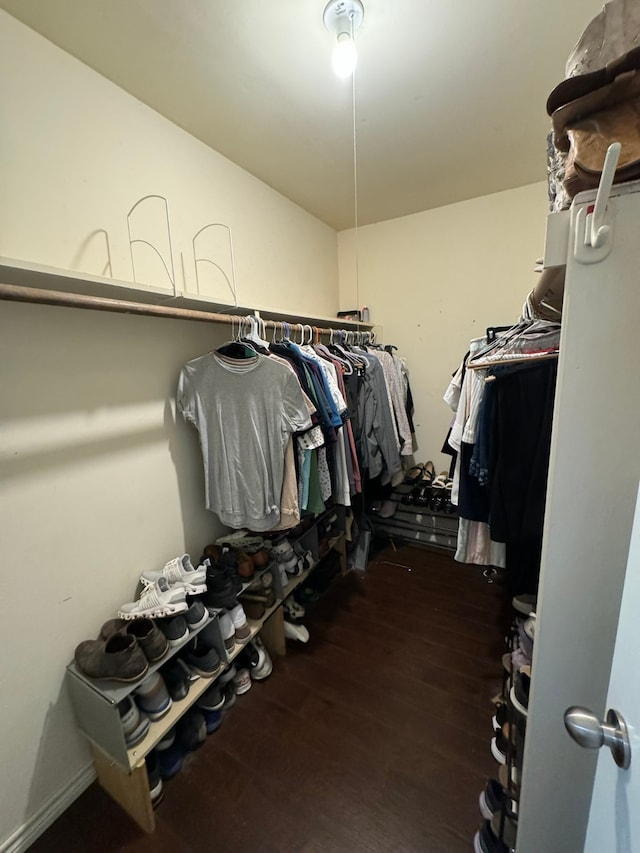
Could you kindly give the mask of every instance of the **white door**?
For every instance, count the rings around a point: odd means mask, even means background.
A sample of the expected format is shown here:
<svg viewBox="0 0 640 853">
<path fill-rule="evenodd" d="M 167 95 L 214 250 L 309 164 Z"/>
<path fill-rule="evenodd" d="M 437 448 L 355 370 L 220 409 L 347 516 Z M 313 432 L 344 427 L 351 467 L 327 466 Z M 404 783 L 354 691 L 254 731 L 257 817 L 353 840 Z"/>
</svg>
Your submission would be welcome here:
<svg viewBox="0 0 640 853">
<path fill-rule="evenodd" d="M 640 261 L 640 183 L 615 187 L 606 212 L 612 240 L 610 253 L 586 258 L 584 214 L 594 195 L 578 196 L 572 208 L 562 329 L 543 543 L 536 637 L 519 815 L 517 853 L 581 853 L 584 847 L 599 755 L 596 750 L 581 749 L 571 741 L 564 727 L 564 713 L 570 705 L 586 706 L 602 719 L 607 709 L 607 694 L 640 476 L 640 395 L 637 391 L 640 360 L 640 287 L 637 280 Z M 640 727 L 640 718 L 622 701 L 616 709 Z M 598 853 L 618 853 L 613 843 L 605 843 Z M 635 761 L 640 768 L 640 748 Z"/>
<path fill-rule="evenodd" d="M 640 853 L 640 659 L 638 655 L 640 647 L 640 544 L 640 491 L 636 508 L 610 682 L 606 707 L 618 711 L 626 722 L 631 746 L 631 764 L 628 770 L 618 769 L 608 748 L 602 747 L 599 755 L 584 853 Z"/>
</svg>

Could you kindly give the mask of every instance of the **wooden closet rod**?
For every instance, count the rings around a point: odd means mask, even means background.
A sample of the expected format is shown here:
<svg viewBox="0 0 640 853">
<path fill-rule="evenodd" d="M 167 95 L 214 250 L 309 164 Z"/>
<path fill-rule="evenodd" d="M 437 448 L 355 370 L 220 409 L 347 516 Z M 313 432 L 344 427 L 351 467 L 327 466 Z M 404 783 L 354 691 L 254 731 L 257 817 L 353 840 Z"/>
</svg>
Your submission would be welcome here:
<svg viewBox="0 0 640 853">
<path fill-rule="evenodd" d="M 230 325 L 238 323 L 245 315 L 233 315 L 141 303 L 102 297 L 97 297 L 0 283 L 0 300 L 43 304 L 127 314 L 132 314 L 189 320 Z M 311 327 L 320 334 L 330 334 L 332 330 L 344 328 L 344 324 L 337 323 L 335 327 L 327 328 Z M 282 325 L 282 321 L 267 320 L 260 318 L 267 328 L 272 329 L 277 325 Z M 299 326 L 299 323 L 289 323 L 293 327 Z"/>
</svg>

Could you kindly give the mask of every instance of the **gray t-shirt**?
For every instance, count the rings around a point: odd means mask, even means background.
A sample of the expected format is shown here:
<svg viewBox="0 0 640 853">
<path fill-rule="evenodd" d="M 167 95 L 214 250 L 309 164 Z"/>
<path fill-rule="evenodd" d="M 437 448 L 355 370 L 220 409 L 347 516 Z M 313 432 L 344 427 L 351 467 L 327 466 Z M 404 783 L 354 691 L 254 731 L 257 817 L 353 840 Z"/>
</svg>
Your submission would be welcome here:
<svg viewBox="0 0 640 853">
<path fill-rule="evenodd" d="M 211 353 L 186 363 L 180 374 L 177 395 L 177 404 L 184 417 L 198 428 L 204 464 L 206 507 L 217 513 L 222 522 L 234 528 L 247 527 L 256 531 L 267 531 L 279 523 L 286 443 L 291 433 L 307 429 L 312 425 L 300 385 L 295 375 L 286 367 L 261 355 L 249 359 L 233 360 Z"/>
</svg>

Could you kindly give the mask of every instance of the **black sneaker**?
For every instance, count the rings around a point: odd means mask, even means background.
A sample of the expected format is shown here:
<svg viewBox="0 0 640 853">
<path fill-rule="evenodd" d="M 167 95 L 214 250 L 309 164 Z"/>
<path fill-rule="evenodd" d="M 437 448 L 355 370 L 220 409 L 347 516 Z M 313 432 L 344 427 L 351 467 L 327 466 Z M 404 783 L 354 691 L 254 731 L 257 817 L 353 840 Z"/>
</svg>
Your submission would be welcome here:
<svg viewBox="0 0 640 853">
<path fill-rule="evenodd" d="M 192 600 L 190 605 L 184 616 L 189 631 L 194 632 L 203 626 L 209 620 L 209 614 L 203 602 L 199 600 Z"/>
<path fill-rule="evenodd" d="M 227 567 L 216 564 L 209 567 L 207 571 L 207 592 L 201 597 L 205 605 L 209 610 L 215 610 L 224 608 L 231 609 L 237 604 L 237 594 L 242 588 L 241 583 L 238 587 L 237 576 L 235 580 Z"/>
<path fill-rule="evenodd" d="M 170 648 L 178 645 L 189 636 L 189 630 L 185 618 L 181 614 L 173 617 L 167 618 L 157 619 L 156 623 L 163 633 L 169 642 Z"/>
<path fill-rule="evenodd" d="M 495 779 L 489 779 L 479 798 L 479 806 L 481 814 L 485 819 L 490 820 L 496 812 L 500 811 L 506 801 L 506 793 L 500 782 Z"/>
<path fill-rule="evenodd" d="M 207 735 L 207 728 L 204 716 L 198 710 L 190 710 L 185 716 L 178 721 L 176 728 L 176 737 L 178 745 L 185 753 L 193 751 L 205 742 Z"/>
<path fill-rule="evenodd" d="M 237 696 L 235 690 L 233 682 L 230 682 L 225 685 L 223 689 L 224 695 L 224 700 L 223 711 L 227 711 L 235 704 L 237 700 Z"/>
<path fill-rule="evenodd" d="M 201 642 L 197 638 L 186 647 L 182 654 L 183 659 L 191 671 L 196 674 L 205 677 L 211 678 L 218 674 L 222 668 L 222 663 L 216 649 Z"/>
<path fill-rule="evenodd" d="M 509 849 L 494 833 L 488 820 L 485 820 L 480 829 L 476 834 L 474 838 L 474 853 L 509 853 Z"/>
<path fill-rule="evenodd" d="M 173 701 L 179 701 L 185 698 L 189 692 L 190 682 L 190 672 L 188 667 L 181 659 L 175 658 L 160 669 L 170 695 Z"/>
<path fill-rule="evenodd" d="M 148 783 L 151 801 L 154 809 L 162 802 L 164 796 L 164 792 L 162 779 L 160 773 L 160 767 L 156 750 L 152 750 L 147 756 L 145 760 L 148 778 Z"/>
</svg>

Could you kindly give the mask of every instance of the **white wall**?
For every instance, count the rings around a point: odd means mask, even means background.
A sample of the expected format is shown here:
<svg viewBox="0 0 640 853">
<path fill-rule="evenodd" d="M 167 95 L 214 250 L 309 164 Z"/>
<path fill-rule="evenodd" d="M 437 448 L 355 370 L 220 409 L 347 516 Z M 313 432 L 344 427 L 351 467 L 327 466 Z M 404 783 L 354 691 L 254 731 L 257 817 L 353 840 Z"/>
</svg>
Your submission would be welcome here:
<svg viewBox="0 0 640 853">
<path fill-rule="evenodd" d="M 226 330 L 200 323 L 106 314 L 51 307 L 0 303 L 0 508 L 3 574 L 0 602 L 0 693 L 2 793 L 0 800 L 0 848 L 26 826 L 55 814 L 58 799 L 89 765 L 89 752 L 76 730 L 65 687 L 64 670 L 78 642 L 95 635 L 122 602 L 133 597 L 138 575 L 187 550 L 195 559 L 220 528 L 214 515 L 204 510 L 200 452 L 196 432 L 174 416 L 173 394 L 181 365 L 221 343 Z M 5 14 L 0 12 L 0 47 L 2 136 L 0 230 L 0 254 L 64 268 L 101 273 L 104 259 L 99 241 L 83 251 L 86 240 L 98 227 L 109 230 L 114 277 L 131 279 L 125 212 L 140 195 L 155 192 L 169 197 L 176 266 L 181 250 L 187 258 L 193 231 L 210 220 L 231 224 L 240 304 L 262 304 L 287 312 L 335 314 L 337 303 L 337 256 L 335 232 Z M 140 264 L 148 283 L 163 283 L 154 261 L 141 255 Z M 193 268 L 186 261 L 187 289 L 193 289 Z"/>
<path fill-rule="evenodd" d="M 484 334 L 488 325 L 509 325 L 517 320 L 527 294 L 535 282 L 534 263 L 543 254 L 545 219 L 548 211 L 545 182 L 535 184 L 360 228 L 357 237 L 354 229 L 338 233 L 341 309 L 369 306 L 372 322 L 383 326 L 385 343 L 395 344 L 408 361 L 416 411 L 416 426 L 419 448 L 416 459 L 434 459 L 437 469 L 448 468 L 449 458 L 439 454 L 451 420 L 451 413 L 441 398 L 472 337 Z M 355 258 L 357 244 L 357 275 Z"/>
</svg>

